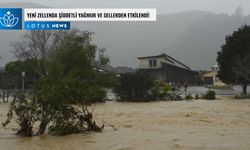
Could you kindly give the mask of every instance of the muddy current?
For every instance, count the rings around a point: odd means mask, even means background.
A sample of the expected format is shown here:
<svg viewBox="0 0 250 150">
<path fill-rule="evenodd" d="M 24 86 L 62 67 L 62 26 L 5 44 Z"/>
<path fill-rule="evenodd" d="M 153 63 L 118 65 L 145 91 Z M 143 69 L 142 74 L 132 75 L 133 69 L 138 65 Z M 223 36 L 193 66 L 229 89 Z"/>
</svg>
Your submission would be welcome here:
<svg viewBox="0 0 250 150">
<path fill-rule="evenodd" d="M 46 135 L 28 138 L 16 136 L 10 127 L 6 128 L 0 128 L 0 150 L 135 150 L 163 150 L 167 149 L 174 150 L 186 149 L 194 150 L 198 149 L 217 150 L 246 150 L 250 149 L 250 100 L 236 100 L 223 99 L 213 101 L 199 100 L 191 102 L 184 101 L 174 102 L 161 102 L 139 103 L 125 103 L 109 102 L 101 104 L 97 104 L 94 112 L 96 121 L 100 124 L 104 121 L 107 121 L 120 129 L 116 132 L 110 127 L 106 127 L 102 133 L 77 134 L 65 136 L 54 136 Z M 8 108 L 8 104 L 0 103 L 0 121 L 2 122 L 6 119 L 6 115 Z"/>
</svg>

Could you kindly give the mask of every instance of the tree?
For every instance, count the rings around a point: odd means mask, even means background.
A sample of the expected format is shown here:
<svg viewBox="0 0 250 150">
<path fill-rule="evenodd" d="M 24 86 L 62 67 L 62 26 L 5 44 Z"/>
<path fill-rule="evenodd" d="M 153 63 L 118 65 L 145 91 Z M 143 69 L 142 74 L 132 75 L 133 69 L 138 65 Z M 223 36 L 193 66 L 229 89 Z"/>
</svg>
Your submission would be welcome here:
<svg viewBox="0 0 250 150">
<path fill-rule="evenodd" d="M 243 94 L 246 95 L 247 93 L 247 86 L 250 82 L 250 26 L 244 25 L 236 31 L 235 31 L 230 35 L 226 36 L 225 40 L 225 44 L 221 46 L 221 51 L 218 52 L 217 63 L 218 61 L 219 68 L 218 77 L 224 82 L 230 84 L 242 84 L 243 86 Z"/>
<path fill-rule="evenodd" d="M 99 48 L 99 56 L 98 61 L 100 64 L 101 65 L 105 65 L 110 63 L 110 61 L 109 57 L 105 55 L 106 49 L 105 48 L 101 48 L 100 50 Z"/>
<path fill-rule="evenodd" d="M 12 79 L 8 82 L 10 82 L 10 84 L 14 84 L 14 87 L 11 88 L 20 88 L 21 86 L 21 79 L 22 81 L 21 73 L 24 71 L 26 73 L 26 77 L 25 77 L 29 82 L 26 83 L 31 84 L 38 78 L 39 74 L 37 74 L 37 63 L 35 59 L 28 59 L 26 60 L 18 60 L 7 63 L 5 66 L 6 74 Z"/>
<path fill-rule="evenodd" d="M 235 11 L 235 15 L 234 13 L 235 16 L 240 16 L 241 17 L 244 11 L 244 9 L 240 6 L 238 6 Z"/>
<path fill-rule="evenodd" d="M 38 30 L 34 30 L 32 31 L 26 32 L 22 39 L 22 41 L 18 41 L 10 44 L 14 50 L 13 52 L 16 57 L 21 60 L 24 60 L 33 59 L 37 61 L 37 67 L 36 65 L 37 73 L 41 76 L 45 76 L 47 71 L 46 70 L 45 63 L 46 61 L 49 57 L 51 53 L 60 46 L 65 36 L 64 37 L 65 32 L 61 31 Z"/>
<path fill-rule="evenodd" d="M 18 94 L 14 99 L 10 106 L 7 121 L 2 125 L 6 126 L 15 115 L 19 128 L 17 134 L 24 136 L 42 135 L 47 130 L 49 134 L 56 135 L 62 135 L 76 133 L 81 133 L 87 131 L 102 131 L 104 125 L 100 127 L 96 125 L 92 114 L 93 110 L 89 111 L 88 106 L 94 102 L 98 101 L 102 101 L 106 93 L 98 82 L 96 72 L 91 65 L 96 53 L 96 46 L 91 44 L 91 33 L 77 30 L 73 30 L 66 32 L 60 32 L 61 36 L 56 48 L 52 47 L 48 49 L 45 53 L 39 56 L 35 54 L 33 58 L 32 54 L 37 45 L 33 45 L 34 41 L 27 42 L 27 45 L 31 45 L 32 49 L 28 46 L 28 48 L 21 47 L 21 48 L 25 55 L 21 55 L 30 57 L 25 60 L 36 59 L 37 66 L 41 66 L 38 70 L 41 76 L 35 83 L 32 90 L 32 94 L 28 98 L 22 94 Z M 38 44 L 39 48 L 39 52 L 43 52 L 44 45 L 40 44 Z M 38 32 L 34 35 L 42 35 L 34 38 L 40 38 L 44 36 L 43 31 L 40 33 Z M 34 128 L 34 124 L 38 124 L 38 129 Z"/>
</svg>

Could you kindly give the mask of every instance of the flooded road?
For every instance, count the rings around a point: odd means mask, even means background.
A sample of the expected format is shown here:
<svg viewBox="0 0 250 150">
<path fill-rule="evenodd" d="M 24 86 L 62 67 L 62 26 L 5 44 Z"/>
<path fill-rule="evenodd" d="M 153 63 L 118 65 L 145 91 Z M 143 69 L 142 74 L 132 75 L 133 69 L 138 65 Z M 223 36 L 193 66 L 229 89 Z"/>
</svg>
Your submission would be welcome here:
<svg viewBox="0 0 250 150">
<path fill-rule="evenodd" d="M 188 87 L 187 92 L 187 93 L 196 94 L 205 94 L 207 91 L 212 90 L 216 92 L 216 95 L 225 96 L 231 96 L 240 95 L 242 92 L 242 86 L 238 86 L 236 85 L 234 86 L 233 86 L 229 88 L 215 89 L 211 88 L 211 89 L 201 86 L 194 86 Z M 183 87 L 178 91 L 179 94 L 184 95 L 185 95 L 185 91 Z M 250 93 L 250 87 L 249 85 L 247 89 L 248 93 Z"/>
<path fill-rule="evenodd" d="M 168 149 L 179 150 L 198 150 L 196 149 L 205 150 L 245 150 L 250 149 L 250 100 L 227 100 L 217 100 L 213 101 L 199 100 L 192 102 L 181 101 L 177 102 L 161 102 L 139 103 L 121 103 L 109 102 L 96 105 L 95 113 L 95 117 L 100 124 L 104 120 L 113 124 L 120 129 L 116 132 L 112 128 L 106 127 L 102 133 L 78 134 L 60 137 L 47 135 L 29 138 L 19 137 L 15 136 L 10 128 L 6 129 L 0 128 L 0 150 L 134 150 L 164 150 Z M 8 105 L 0 103 L 0 121 L 4 121 Z"/>
</svg>

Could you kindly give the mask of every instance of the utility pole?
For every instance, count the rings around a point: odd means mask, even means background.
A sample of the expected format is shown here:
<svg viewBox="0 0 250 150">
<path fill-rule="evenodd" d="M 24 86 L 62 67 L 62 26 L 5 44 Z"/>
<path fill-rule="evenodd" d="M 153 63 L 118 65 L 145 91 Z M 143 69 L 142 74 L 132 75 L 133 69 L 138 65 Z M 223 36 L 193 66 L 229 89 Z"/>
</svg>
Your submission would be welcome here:
<svg viewBox="0 0 250 150">
<path fill-rule="evenodd" d="M 24 94 L 24 89 L 25 87 L 24 82 L 25 76 L 25 72 L 23 70 L 22 75 L 22 91 Z"/>
</svg>

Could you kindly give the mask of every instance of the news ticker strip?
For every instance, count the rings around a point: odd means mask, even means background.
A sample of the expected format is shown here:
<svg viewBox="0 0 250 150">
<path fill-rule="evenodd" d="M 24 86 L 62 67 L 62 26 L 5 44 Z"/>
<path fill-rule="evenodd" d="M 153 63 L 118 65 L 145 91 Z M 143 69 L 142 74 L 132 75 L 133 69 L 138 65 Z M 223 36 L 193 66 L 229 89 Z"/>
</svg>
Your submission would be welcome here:
<svg viewBox="0 0 250 150">
<path fill-rule="evenodd" d="M 55 8 L 31 9 L 28 8 L 24 9 L 24 21 L 156 21 L 156 9 L 127 9 L 123 8 L 119 9 L 103 9 L 105 8 L 89 9 L 81 8 L 75 9 L 63 9 Z"/>
<path fill-rule="evenodd" d="M 24 8 L 24 12 L 22 8 L 0 8 L 0 30 L 23 30 L 23 25 L 25 30 L 69 30 L 71 26 L 70 23 L 73 21 L 126 21 L 124 22 L 133 21 L 156 21 L 156 9 L 150 8 L 147 9 L 143 8 L 133 9 L 121 8 L 117 9 L 105 8 L 98 8 L 94 9 L 86 8 L 61 8 L 63 9 L 57 8 Z"/>
</svg>

